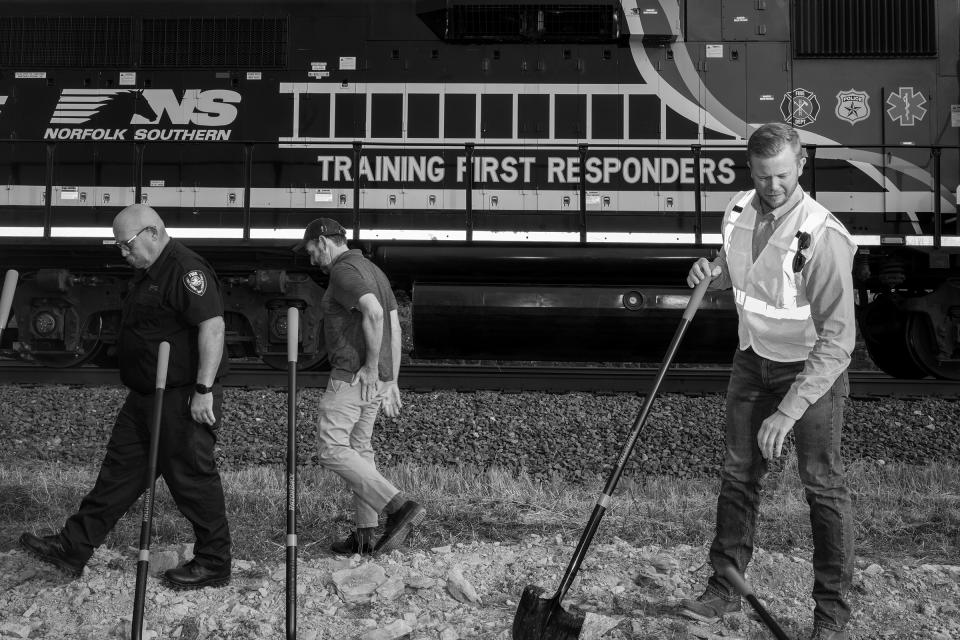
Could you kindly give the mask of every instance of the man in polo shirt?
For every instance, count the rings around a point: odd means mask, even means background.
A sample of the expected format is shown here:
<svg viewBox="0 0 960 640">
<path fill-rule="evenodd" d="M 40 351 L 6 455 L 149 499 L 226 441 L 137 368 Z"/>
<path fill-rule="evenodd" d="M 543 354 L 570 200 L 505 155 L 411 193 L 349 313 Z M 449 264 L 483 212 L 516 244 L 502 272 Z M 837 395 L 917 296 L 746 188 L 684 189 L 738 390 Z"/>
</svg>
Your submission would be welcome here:
<svg viewBox="0 0 960 640">
<path fill-rule="evenodd" d="M 343 554 L 387 552 L 399 547 L 412 529 L 425 519 L 426 510 L 408 498 L 377 471 L 372 443 L 373 427 L 380 408 L 390 417 L 396 416 L 402 405 L 397 383 L 400 363 L 401 333 L 395 297 L 384 273 L 357 250 L 347 249 L 345 229 L 335 220 L 320 217 L 310 223 L 295 251 L 306 250 L 312 263 L 329 273 L 329 283 L 321 303 L 325 342 L 331 367 L 328 383 L 320 402 L 320 417 L 317 436 L 321 464 L 343 478 L 354 493 L 355 530 L 331 547 L 334 552 Z M 380 511 L 387 515 L 384 533 L 374 545 L 374 534 Z"/>
<path fill-rule="evenodd" d="M 709 554 L 714 573 L 699 599 L 682 601 L 680 614 L 701 621 L 712 621 L 741 608 L 741 600 L 721 571 L 730 565 L 742 574 L 751 559 L 758 512 L 761 482 L 769 460 L 780 456 L 785 436 L 793 431 L 799 472 L 809 506 L 813 537 L 814 601 L 812 640 L 847 640 L 850 614 L 849 593 L 853 572 L 853 512 L 841 455 L 843 408 L 849 389 L 846 372 L 855 340 L 854 294 L 851 271 L 856 245 L 841 222 L 797 185 L 806 160 L 796 131 L 787 125 L 776 123 L 760 126 L 747 140 L 748 164 L 755 189 L 738 193 L 728 204 L 722 223 L 723 247 L 713 263 L 702 257 L 691 268 L 686 282 L 693 288 L 704 278 L 712 278 L 710 289 L 733 288 L 739 319 L 739 347 L 735 352 L 727 394 L 725 452 L 717 510 L 716 532 Z"/>
<path fill-rule="evenodd" d="M 225 371 L 223 306 L 218 279 L 208 262 L 167 234 L 163 221 L 152 208 L 138 203 L 122 210 L 113 221 L 115 244 L 135 272 L 123 299 L 118 346 L 120 377 L 129 392 L 116 419 L 96 483 L 58 534 L 42 536 L 24 532 L 19 543 L 35 556 L 73 576 L 79 576 L 94 550 L 145 489 L 158 347 L 163 340 L 170 343 L 169 368 L 163 402 L 157 467 L 180 511 L 191 523 L 196 537 L 193 560 L 164 574 L 173 588 L 187 589 L 228 584 L 231 572 L 231 543 L 221 482 L 213 451 L 221 418 L 222 388 L 218 381 Z"/>
</svg>

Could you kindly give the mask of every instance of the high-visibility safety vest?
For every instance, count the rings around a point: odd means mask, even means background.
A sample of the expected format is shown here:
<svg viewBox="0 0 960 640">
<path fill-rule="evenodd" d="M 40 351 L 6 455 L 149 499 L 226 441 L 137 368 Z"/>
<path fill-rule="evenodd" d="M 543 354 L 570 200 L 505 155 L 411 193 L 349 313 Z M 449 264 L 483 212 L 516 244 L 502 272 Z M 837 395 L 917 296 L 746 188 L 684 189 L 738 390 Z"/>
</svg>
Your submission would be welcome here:
<svg viewBox="0 0 960 640">
<path fill-rule="evenodd" d="M 725 212 L 722 232 L 728 270 L 740 319 L 740 347 L 751 346 L 758 355 L 774 361 L 789 362 L 805 360 L 818 338 L 813 322 L 802 269 L 795 273 L 793 267 L 801 233 L 809 234 L 810 247 L 803 251 L 808 261 L 815 253 L 824 232 L 830 227 L 842 234 L 851 247 L 851 254 L 856 251 L 856 245 L 844 226 L 828 210 L 801 191 L 801 202 L 780 220 L 767 245 L 753 262 L 752 242 L 757 213 L 752 204 L 756 190 L 738 193 L 729 203 Z"/>
</svg>

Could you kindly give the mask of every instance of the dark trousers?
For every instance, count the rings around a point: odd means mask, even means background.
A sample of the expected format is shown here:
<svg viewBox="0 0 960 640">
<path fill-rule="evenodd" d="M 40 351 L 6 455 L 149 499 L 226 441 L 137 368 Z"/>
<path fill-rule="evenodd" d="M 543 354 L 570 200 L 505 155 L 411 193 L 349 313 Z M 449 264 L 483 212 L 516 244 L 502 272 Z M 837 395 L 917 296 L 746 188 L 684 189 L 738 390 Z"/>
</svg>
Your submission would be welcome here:
<svg viewBox="0 0 960 640">
<path fill-rule="evenodd" d="M 230 566 L 230 536 L 225 512 L 224 495 L 214 456 L 214 449 L 222 402 L 222 388 L 218 384 L 214 389 L 214 412 L 219 418 L 214 426 L 197 423 L 191 417 L 188 404 L 194 389 L 190 386 L 166 390 L 164 395 L 157 470 L 164 479 L 180 511 L 193 525 L 195 536 L 194 552 L 197 563 L 213 569 Z M 154 396 L 130 391 L 117 417 L 95 485 L 82 501 L 77 512 L 67 520 L 60 534 L 72 557 L 86 562 L 118 521 L 146 489 L 151 418 Z"/>
<path fill-rule="evenodd" d="M 814 552 L 813 556 L 814 582 L 812 594 L 815 601 L 814 617 L 816 625 L 835 630 L 843 629 L 851 614 L 846 596 L 852 581 L 854 559 L 852 502 L 846 483 L 840 448 L 844 403 L 850 389 L 845 371 L 825 395 L 808 408 L 793 429 L 800 476 L 810 510 Z M 717 505 L 717 530 L 710 552 L 713 568 L 731 564 L 743 573 L 752 556 L 762 479 L 768 469 L 757 442 L 757 435 L 763 420 L 775 412 L 779 403 L 803 367 L 803 362 L 781 363 L 762 358 L 752 351 L 736 351 L 727 396 L 726 450 Z M 735 592 L 725 579 L 715 574 L 710 581 L 707 589 L 725 598 L 735 598 Z"/>
</svg>

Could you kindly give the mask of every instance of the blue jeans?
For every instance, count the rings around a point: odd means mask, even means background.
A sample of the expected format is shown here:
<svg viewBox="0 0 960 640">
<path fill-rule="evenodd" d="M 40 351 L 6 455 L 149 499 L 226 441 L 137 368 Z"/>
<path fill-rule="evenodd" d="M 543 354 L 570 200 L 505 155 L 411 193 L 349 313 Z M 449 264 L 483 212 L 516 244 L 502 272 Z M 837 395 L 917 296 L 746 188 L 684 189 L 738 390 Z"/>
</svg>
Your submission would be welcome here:
<svg viewBox="0 0 960 640">
<path fill-rule="evenodd" d="M 853 515 L 851 497 L 846 485 L 840 447 L 844 404 L 849 391 L 848 377 L 845 371 L 826 394 L 808 408 L 793 428 L 799 473 L 810 509 L 814 551 L 813 557 L 814 583 L 812 594 L 816 604 L 814 611 L 815 625 L 834 630 L 843 630 L 850 616 L 850 608 L 846 598 L 853 576 Z M 767 467 L 757 443 L 757 435 L 763 420 L 775 412 L 779 403 L 804 366 L 803 362 L 781 363 L 765 359 L 750 350 L 738 350 L 734 356 L 726 403 L 726 447 L 717 507 L 716 534 L 710 550 L 710 558 L 713 569 L 732 564 L 743 574 L 751 558 L 759 505 L 759 494 Z M 707 590 L 726 599 L 736 599 L 736 592 L 724 578 L 715 573 L 709 581 Z"/>
</svg>

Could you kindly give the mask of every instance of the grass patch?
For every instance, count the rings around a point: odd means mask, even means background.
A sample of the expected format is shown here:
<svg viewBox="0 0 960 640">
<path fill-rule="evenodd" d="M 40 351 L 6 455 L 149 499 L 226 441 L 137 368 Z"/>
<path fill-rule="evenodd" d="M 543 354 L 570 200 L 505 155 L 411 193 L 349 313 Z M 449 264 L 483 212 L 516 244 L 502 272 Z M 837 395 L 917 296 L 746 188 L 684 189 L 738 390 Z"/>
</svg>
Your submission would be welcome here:
<svg viewBox="0 0 960 640">
<path fill-rule="evenodd" d="M 401 465 L 383 470 L 390 479 L 428 507 L 428 519 L 413 538 L 413 545 L 428 546 L 476 541 L 511 541 L 530 534 L 575 539 L 580 535 L 603 484 L 601 478 L 582 484 L 538 480 L 493 469 L 429 467 Z M 960 554 L 960 468 L 954 464 L 934 464 L 922 467 L 895 464 L 880 466 L 857 462 L 848 469 L 848 479 L 855 496 L 858 556 L 870 558 L 907 556 L 929 562 L 953 562 Z M 598 532 L 598 542 L 618 537 L 636 545 L 702 545 L 713 536 L 717 480 L 664 477 L 624 478 Z M 45 533 L 58 530 L 93 484 L 96 467 L 42 466 L 15 467 L 0 465 L 0 550 L 11 549 L 22 531 Z M 236 558 L 282 560 L 284 551 L 286 490 L 282 467 L 254 467 L 222 472 Z M 300 469 L 298 534 L 301 554 L 309 556 L 325 553 L 329 542 L 349 530 L 352 505 L 344 484 L 333 474 L 314 466 Z M 809 517 L 794 459 L 787 459 L 781 470 L 769 473 L 765 485 L 758 541 L 762 547 L 783 552 L 810 548 Z M 158 486 L 154 524 L 155 546 L 192 542 L 192 532 L 161 481 Z M 139 502 L 120 521 L 104 544 L 120 549 L 137 547 L 141 506 Z"/>
</svg>

